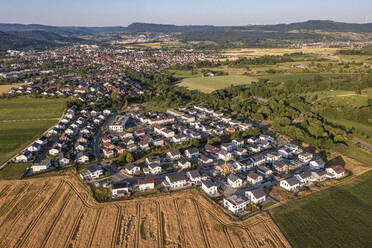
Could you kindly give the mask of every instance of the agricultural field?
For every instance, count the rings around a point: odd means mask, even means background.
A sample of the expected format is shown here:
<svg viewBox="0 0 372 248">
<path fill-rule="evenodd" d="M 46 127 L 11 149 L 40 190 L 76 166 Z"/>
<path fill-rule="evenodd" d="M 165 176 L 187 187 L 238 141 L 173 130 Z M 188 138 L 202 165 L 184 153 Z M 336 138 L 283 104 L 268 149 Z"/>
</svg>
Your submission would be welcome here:
<svg viewBox="0 0 372 248">
<path fill-rule="evenodd" d="M 23 97 L 17 97 L 19 98 L 5 99 L 0 99 L 0 164 L 3 163 L 13 155 L 20 151 L 26 145 L 41 135 L 46 130 L 57 122 L 63 111 L 65 99 L 50 99 Z"/>
<path fill-rule="evenodd" d="M 0 181 L 0 247 L 7 247 L 258 247 L 290 247 L 288 242 L 274 223 L 268 214 L 264 213 L 256 215 L 240 222 L 233 221 L 219 209 L 194 190 L 185 191 L 153 198 L 99 204 L 95 202 L 86 189 L 75 179 L 64 177 L 54 177 L 52 181 L 50 178 L 6 181 Z"/>
<path fill-rule="evenodd" d="M 251 82 L 256 80 L 255 78 L 247 76 L 231 75 L 227 76 L 204 77 L 197 77 L 187 78 L 183 80 L 182 81 L 182 82 L 178 84 L 178 86 L 185 87 L 191 90 L 198 90 L 207 93 L 209 93 L 219 89 L 222 89 L 228 87 L 232 85 L 242 85 L 251 83 Z"/>
<path fill-rule="evenodd" d="M 307 54 L 307 53 L 316 54 L 333 54 L 338 50 L 335 48 L 303 48 L 299 49 L 281 48 L 244 48 L 240 49 L 228 49 L 223 51 L 222 54 L 227 56 L 238 57 L 252 56 L 255 57 L 269 55 L 281 55 L 293 53 L 297 53 L 301 52 Z"/>
<path fill-rule="evenodd" d="M 0 85 L 0 94 L 7 93 L 13 88 L 16 88 L 27 84 L 23 83 L 15 83 L 17 84 L 4 85 Z"/>
<path fill-rule="evenodd" d="M 288 239 L 292 246 L 297 247 L 371 247 L 372 243 L 371 231 L 372 227 L 372 170 L 345 183 L 319 192 L 314 193 L 304 198 L 292 201 L 278 208 L 272 210 L 272 216 L 284 234 Z"/>
</svg>

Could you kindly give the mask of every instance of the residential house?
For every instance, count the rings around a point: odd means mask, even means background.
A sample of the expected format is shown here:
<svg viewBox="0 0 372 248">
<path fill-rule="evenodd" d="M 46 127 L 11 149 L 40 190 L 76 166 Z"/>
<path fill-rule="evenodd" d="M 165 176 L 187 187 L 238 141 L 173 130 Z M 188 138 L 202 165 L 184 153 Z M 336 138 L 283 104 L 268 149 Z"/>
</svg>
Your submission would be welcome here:
<svg viewBox="0 0 372 248">
<path fill-rule="evenodd" d="M 281 187 L 288 191 L 294 191 L 298 190 L 301 186 L 301 182 L 294 176 L 291 177 L 286 179 L 280 180 L 280 184 L 279 182 L 280 187 Z"/>
<path fill-rule="evenodd" d="M 306 171 L 299 174 L 296 174 L 295 177 L 300 181 L 302 186 L 305 185 L 307 185 L 311 183 L 312 175 L 313 174 L 309 171 Z"/>
<path fill-rule="evenodd" d="M 130 175 L 136 175 L 140 174 L 140 167 L 134 164 L 129 164 L 125 166 L 125 172 Z"/>
<path fill-rule="evenodd" d="M 227 198 L 224 198 L 224 207 L 229 210 L 235 214 L 237 214 L 242 212 L 247 209 L 246 208 L 246 207 L 249 203 L 249 201 L 246 197 L 235 195 L 233 195 Z"/>
<path fill-rule="evenodd" d="M 181 158 L 181 152 L 180 154 L 179 150 L 172 150 L 168 152 L 167 153 L 167 157 L 171 160 L 176 160 Z"/>
<path fill-rule="evenodd" d="M 148 168 L 150 173 L 154 175 L 158 174 L 162 172 L 162 170 L 161 166 L 157 163 L 150 163 L 149 165 L 148 163 Z"/>
<path fill-rule="evenodd" d="M 259 165 L 261 166 L 257 166 L 257 172 L 267 178 L 271 176 L 273 173 L 273 171 L 267 167 L 263 165 Z"/>
<path fill-rule="evenodd" d="M 227 182 L 230 186 L 234 188 L 238 188 L 242 186 L 243 184 L 243 180 L 234 174 L 230 174 L 227 178 Z"/>
<path fill-rule="evenodd" d="M 176 189 L 184 187 L 187 185 L 187 178 L 185 174 L 186 173 L 181 172 L 180 173 L 176 173 L 168 175 L 165 177 L 166 181 L 169 185 L 171 189 Z"/>
<path fill-rule="evenodd" d="M 206 180 L 202 181 L 202 187 L 201 185 L 202 190 L 210 196 L 216 196 L 218 192 L 218 189 L 215 183 L 214 183 L 210 180 Z"/>
<path fill-rule="evenodd" d="M 266 201 L 266 193 L 264 189 L 262 188 L 256 188 L 258 189 L 249 190 L 245 192 L 245 196 L 249 199 L 249 201 L 257 205 L 261 204 Z"/>
<path fill-rule="evenodd" d="M 119 197 L 124 196 L 128 194 L 130 189 L 129 184 L 128 182 L 119 182 L 115 183 L 112 183 L 112 188 L 111 186 L 112 193 L 112 197 Z"/>
<path fill-rule="evenodd" d="M 312 170 L 316 170 L 323 169 L 325 165 L 324 161 L 320 158 L 316 158 L 316 159 L 310 161 L 309 165 L 311 169 Z"/>
<path fill-rule="evenodd" d="M 202 177 L 199 172 L 198 170 L 191 170 L 186 173 L 186 175 L 193 184 L 199 184 L 201 182 L 202 178 Z"/>
<path fill-rule="evenodd" d="M 327 176 L 328 178 L 337 179 L 338 179 L 345 176 L 345 172 L 344 168 L 340 165 L 336 165 L 328 168 L 326 168 Z"/>
<path fill-rule="evenodd" d="M 274 161 L 272 164 L 274 170 L 279 173 L 281 174 L 285 173 L 283 174 L 288 174 L 289 170 L 289 166 L 286 162 L 279 160 L 278 161 Z"/>
<path fill-rule="evenodd" d="M 186 159 L 183 157 L 181 157 L 177 162 L 177 166 L 183 169 L 186 169 L 191 167 L 191 162 Z"/>
<path fill-rule="evenodd" d="M 253 185 L 257 185 L 262 183 L 263 181 L 263 176 L 254 172 L 250 171 L 247 175 L 247 182 L 248 182 Z"/>
<path fill-rule="evenodd" d="M 326 180 L 327 178 L 327 172 L 324 170 L 319 170 L 315 171 L 312 171 L 311 174 L 311 181 L 314 182 L 322 182 Z"/>
<path fill-rule="evenodd" d="M 298 157 L 299 160 L 304 163 L 309 163 L 313 157 L 313 155 L 311 153 L 303 152 L 299 154 Z"/>
<path fill-rule="evenodd" d="M 150 189 L 154 189 L 155 185 L 155 181 L 154 178 L 146 178 L 142 179 L 138 179 L 138 189 L 141 191 L 149 190 Z"/>
<path fill-rule="evenodd" d="M 196 148 L 191 148 L 186 150 L 185 151 L 185 156 L 190 159 L 199 157 L 200 153 L 199 155 L 199 150 Z"/>
</svg>

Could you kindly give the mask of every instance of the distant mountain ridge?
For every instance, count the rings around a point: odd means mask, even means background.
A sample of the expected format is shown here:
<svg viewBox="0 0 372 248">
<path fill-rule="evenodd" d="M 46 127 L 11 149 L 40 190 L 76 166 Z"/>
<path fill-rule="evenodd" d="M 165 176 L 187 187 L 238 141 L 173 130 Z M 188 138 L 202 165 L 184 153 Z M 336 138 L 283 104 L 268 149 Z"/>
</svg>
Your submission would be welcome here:
<svg viewBox="0 0 372 248">
<path fill-rule="evenodd" d="M 35 30 L 66 34 L 67 35 L 95 35 L 104 33 L 125 31 L 125 27 L 116 26 L 96 27 L 73 26 L 54 26 L 38 24 L 16 24 L 4 23 L 0 23 L 0 31 L 35 31 Z"/>
<path fill-rule="evenodd" d="M 211 30 L 220 31 L 242 30 L 267 31 L 287 32 L 295 30 L 319 30 L 333 32 L 357 32 L 355 33 L 364 32 L 372 32 L 372 23 L 363 24 L 353 23 L 348 23 L 338 22 L 327 20 L 308 20 L 310 21 L 287 24 L 259 25 L 233 26 L 224 26 L 202 25 L 186 25 L 180 26 L 169 24 L 138 23 L 133 23 L 129 25 L 126 29 L 127 31 L 140 32 L 190 32 Z"/>
<path fill-rule="evenodd" d="M 146 23 L 136 22 L 131 24 L 126 27 L 122 26 L 87 27 L 85 26 L 55 26 L 36 24 L 20 24 L 0 23 L 0 31 L 22 31 L 39 30 L 58 33 L 74 35 L 80 34 L 85 35 L 89 34 L 93 35 L 116 32 L 161 32 L 165 33 L 180 32 L 190 32 L 212 30 L 220 31 L 241 30 L 269 31 L 286 32 L 297 30 L 319 30 L 333 32 L 354 32 L 358 33 L 361 32 L 365 33 L 372 32 L 372 23 L 361 24 L 357 23 L 350 23 L 338 22 L 327 20 L 309 20 L 309 21 L 286 24 L 256 25 L 234 26 L 195 25 L 182 25 L 164 24 Z"/>
</svg>

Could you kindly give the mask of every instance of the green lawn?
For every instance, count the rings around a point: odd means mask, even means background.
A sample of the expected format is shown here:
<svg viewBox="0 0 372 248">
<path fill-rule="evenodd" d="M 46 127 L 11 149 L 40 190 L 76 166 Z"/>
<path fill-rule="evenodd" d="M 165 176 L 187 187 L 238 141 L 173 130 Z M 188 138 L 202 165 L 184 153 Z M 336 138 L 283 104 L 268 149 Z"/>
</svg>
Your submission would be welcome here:
<svg viewBox="0 0 372 248">
<path fill-rule="evenodd" d="M 8 99 L 0 99 L 0 165 L 12 156 L 23 149 L 27 144 L 41 135 L 46 130 L 57 122 L 57 118 L 59 118 L 63 111 L 65 99 L 38 99 L 27 97 L 18 97 L 20 98 Z M 7 120 L 13 120 L 8 123 Z M 36 119 L 44 119 L 42 120 L 34 120 Z"/>
<path fill-rule="evenodd" d="M 359 177 L 354 179 L 354 183 L 349 183 L 324 190 L 298 200 L 292 201 L 287 204 L 272 210 L 272 215 L 275 221 L 283 233 L 294 247 L 372 247 L 372 237 L 371 233 L 372 227 L 372 170 Z"/>
<path fill-rule="evenodd" d="M 19 163 L 15 164 L 11 164 L 0 170 L 0 179 L 2 180 L 21 179 L 24 174 L 24 173 L 29 165 L 29 163 Z"/>
<path fill-rule="evenodd" d="M 177 85 L 184 87 L 185 87 L 191 90 L 198 90 L 203 92 L 208 93 L 212 92 L 218 89 L 222 89 L 228 87 L 232 85 L 242 85 L 251 83 L 251 82 L 256 80 L 255 78 L 247 76 L 233 75 L 229 75 L 227 76 L 204 77 L 185 78 L 187 79 L 181 80 L 183 81 Z"/>
</svg>

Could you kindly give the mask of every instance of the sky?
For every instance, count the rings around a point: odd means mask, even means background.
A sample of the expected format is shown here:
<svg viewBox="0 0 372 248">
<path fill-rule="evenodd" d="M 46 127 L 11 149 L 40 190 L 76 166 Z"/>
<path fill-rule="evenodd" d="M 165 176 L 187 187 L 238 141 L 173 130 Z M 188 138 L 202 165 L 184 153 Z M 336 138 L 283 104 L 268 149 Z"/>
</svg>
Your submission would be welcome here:
<svg viewBox="0 0 372 248">
<path fill-rule="evenodd" d="M 0 0 L 0 23 L 41 24 L 63 26 L 126 26 L 134 22 L 140 22 L 185 25 L 196 25 L 200 24 L 211 25 L 237 25 L 291 23 L 309 20 L 330 20 L 346 22 L 364 23 L 365 21 L 372 22 L 372 0 L 254 0 Z"/>
</svg>

